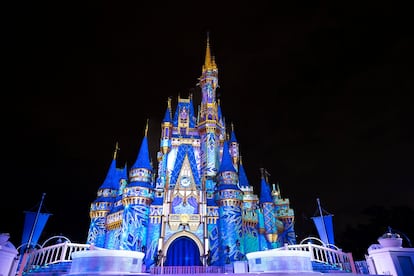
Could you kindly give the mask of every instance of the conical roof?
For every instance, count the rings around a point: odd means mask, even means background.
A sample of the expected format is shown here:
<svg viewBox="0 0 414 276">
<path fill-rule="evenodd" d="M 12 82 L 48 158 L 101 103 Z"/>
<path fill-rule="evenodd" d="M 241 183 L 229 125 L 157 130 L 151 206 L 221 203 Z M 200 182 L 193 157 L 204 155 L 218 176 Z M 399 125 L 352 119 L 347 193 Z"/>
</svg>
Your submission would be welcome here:
<svg viewBox="0 0 414 276">
<path fill-rule="evenodd" d="M 265 179 L 265 177 L 262 177 L 261 181 L 261 185 L 260 202 L 263 203 L 268 202 L 272 202 L 271 193 L 269 186 Z"/>
<path fill-rule="evenodd" d="M 146 135 L 145 135 L 141 143 L 140 149 L 136 160 L 131 169 L 142 168 L 144 168 L 152 171 L 152 169 L 153 169 L 150 161 L 150 157 L 148 147 L 148 140 Z"/>
<path fill-rule="evenodd" d="M 232 159 L 229 152 L 228 142 L 226 141 L 224 141 L 222 159 L 218 173 L 229 171 L 236 172 L 236 171 L 233 165 Z"/>
</svg>

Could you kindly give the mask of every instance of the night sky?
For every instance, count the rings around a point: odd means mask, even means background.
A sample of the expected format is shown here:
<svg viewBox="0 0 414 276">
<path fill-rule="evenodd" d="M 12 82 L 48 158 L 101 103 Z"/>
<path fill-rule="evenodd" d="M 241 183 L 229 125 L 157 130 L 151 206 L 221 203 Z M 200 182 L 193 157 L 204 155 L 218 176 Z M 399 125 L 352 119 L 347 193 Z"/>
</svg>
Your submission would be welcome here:
<svg viewBox="0 0 414 276">
<path fill-rule="evenodd" d="M 46 193 L 44 209 L 53 214 L 46 226 L 41 241 L 53 235 L 62 234 L 75 242 L 85 242 L 89 225 L 89 207 L 105 177 L 111 161 L 116 142 L 120 143 L 118 166 L 135 162 L 147 119 L 149 119 L 149 144 L 155 165 L 159 141 L 160 124 L 170 95 L 175 108 L 178 96 L 187 97 L 192 92 L 196 100 L 200 99 L 196 85 L 204 60 L 206 33 L 210 33 L 211 48 L 219 69 L 219 83 L 218 94 L 227 124 L 233 123 L 249 182 L 259 194 L 260 168 L 264 166 L 270 174 L 270 183 L 279 183 L 283 198 L 289 198 L 296 215 L 296 228 L 299 241 L 315 232 L 311 219 L 317 209 L 316 199 L 320 198 L 323 208 L 333 214 L 337 245 L 346 251 L 357 250 L 350 242 L 350 233 L 368 233 L 364 239 L 368 245 L 375 242 L 390 224 L 414 240 L 413 103 L 411 95 L 413 91 L 414 38 L 409 11 L 398 2 L 376 1 L 315 1 L 271 3 L 275 1 L 245 4 L 238 2 L 224 6 L 214 2 L 204 1 L 198 5 L 177 1 L 149 4 L 144 1 L 83 1 L 79 3 L 55 1 L 47 2 L 8 3 L 4 9 L 3 40 L 2 130 L 3 159 L 0 209 L 2 213 L 0 232 L 10 232 L 13 244 L 20 245 L 25 210 L 35 211 L 42 194 Z"/>
</svg>

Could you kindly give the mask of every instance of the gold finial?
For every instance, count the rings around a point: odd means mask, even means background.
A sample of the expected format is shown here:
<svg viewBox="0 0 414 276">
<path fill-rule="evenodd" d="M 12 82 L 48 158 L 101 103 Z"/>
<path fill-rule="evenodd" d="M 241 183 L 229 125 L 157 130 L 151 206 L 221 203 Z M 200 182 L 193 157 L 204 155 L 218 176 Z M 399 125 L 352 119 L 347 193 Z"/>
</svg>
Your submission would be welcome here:
<svg viewBox="0 0 414 276">
<path fill-rule="evenodd" d="M 149 119 L 147 119 L 145 130 L 144 136 L 147 136 L 148 132 Z"/>
<path fill-rule="evenodd" d="M 117 153 L 120 149 L 118 145 L 118 142 L 116 142 L 116 144 L 114 152 L 113 159 L 115 160 L 117 156 Z"/>
<path fill-rule="evenodd" d="M 211 58 L 210 45 L 209 36 L 209 32 L 207 32 L 207 39 L 206 48 L 205 61 L 204 65 L 206 69 L 210 67 L 211 63 Z"/>
<path fill-rule="evenodd" d="M 262 179 L 266 178 L 265 177 L 264 168 L 260 168 L 261 176 Z"/>
<path fill-rule="evenodd" d="M 210 48 L 210 45 L 209 32 L 207 32 L 207 43 L 206 47 L 205 62 L 203 66 L 203 71 L 215 69 L 217 69 L 217 65 L 216 67 L 214 56 L 212 59 Z"/>
<path fill-rule="evenodd" d="M 234 126 L 232 121 L 231 125 L 231 129 L 233 133 L 234 131 Z"/>
<path fill-rule="evenodd" d="M 171 111 L 171 97 L 168 97 L 168 103 L 167 101 L 168 107 Z"/>
</svg>

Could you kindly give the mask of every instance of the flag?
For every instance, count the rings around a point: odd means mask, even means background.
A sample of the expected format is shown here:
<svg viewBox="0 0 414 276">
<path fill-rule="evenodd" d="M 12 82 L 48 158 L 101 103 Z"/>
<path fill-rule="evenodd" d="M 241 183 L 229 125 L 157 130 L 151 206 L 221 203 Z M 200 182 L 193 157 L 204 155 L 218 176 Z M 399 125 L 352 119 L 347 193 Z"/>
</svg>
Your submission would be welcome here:
<svg viewBox="0 0 414 276">
<path fill-rule="evenodd" d="M 51 214 L 47 213 L 39 213 L 38 216 L 37 221 L 35 226 L 35 222 L 37 213 L 33 212 L 25 211 L 25 216 L 24 227 L 22 237 L 22 244 L 26 244 L 28 245 L 24 247 L 35 247 L 37 244 L 41 234 L 45 226 L 48 219 Z M 29 246 L 29 240 L 32 232 L 33 230 L 33 235 Z M 33 229 L 32 231 L 33 227 L 35 227 L 34 230 Z"/>
<path fill-rule="evenodd" d="M 324 215 L 323 217 L 323 221 L 321 216 L 318 216 L 312 217 L 313 220 L 321 240 L 326 244 L 329 244 L 334 245 L 333 219 L 332 221 L 332 219 L 333 215 L 329 214 L 330 215 Z"/>
</svg>

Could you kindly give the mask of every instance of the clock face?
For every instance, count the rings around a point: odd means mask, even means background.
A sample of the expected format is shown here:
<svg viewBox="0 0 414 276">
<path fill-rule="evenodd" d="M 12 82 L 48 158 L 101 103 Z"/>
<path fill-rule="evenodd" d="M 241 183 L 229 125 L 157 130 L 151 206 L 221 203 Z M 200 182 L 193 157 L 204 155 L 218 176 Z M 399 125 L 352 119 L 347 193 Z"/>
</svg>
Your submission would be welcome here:
<svg viewBox="0 0 414 276">
<path fill-rule="evenodd" d="M 189 177 L 188 176 L 185 176 L 181 177 L 181 182 L 180 180 L 181 186 L 186 187 L 188 187 L 190 185 L 190 181 L 191 182 Z"/>
</svg>

